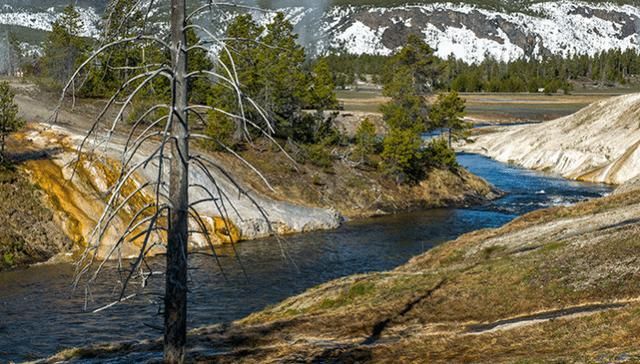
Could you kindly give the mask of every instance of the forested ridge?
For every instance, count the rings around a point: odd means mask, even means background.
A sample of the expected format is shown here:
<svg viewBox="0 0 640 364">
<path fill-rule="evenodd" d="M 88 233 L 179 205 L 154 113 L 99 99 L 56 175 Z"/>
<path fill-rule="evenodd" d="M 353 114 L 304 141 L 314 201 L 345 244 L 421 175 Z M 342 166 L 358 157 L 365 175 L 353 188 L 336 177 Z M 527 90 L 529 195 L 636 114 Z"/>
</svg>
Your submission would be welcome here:
<svg viewBox="0 0 640 364">
<path fill-rule="evenodd" d="M 442 72 L 435 81 L 435 88 L 441 90 L 453 90 L 463 92 L 537 92 L 542 89 L 551 94 L 559 90 L 570 91 L 580 82 L 589 82 L 599 87 L 607 87 L 639 84 L 640 70 L 640 54 L 633 50 L 623 51 L 617 49 L 592 55 L 577 55 L 567 58 L 556 56 L 547 56 L 540 59 L 522 59 L 512 62 L 502 62 L 490 58 L 479 64 L 470 64 L 451 58 L 437 61 Z M 359 80 L 370 80 L 374 83 L 379 83 L 389 57 L 368 55 L 351 55 L 342 53 L 329 55 L 325 57 L 331 68 L 336 84 L 343 88 L 349 87 Z"/>
</svg>

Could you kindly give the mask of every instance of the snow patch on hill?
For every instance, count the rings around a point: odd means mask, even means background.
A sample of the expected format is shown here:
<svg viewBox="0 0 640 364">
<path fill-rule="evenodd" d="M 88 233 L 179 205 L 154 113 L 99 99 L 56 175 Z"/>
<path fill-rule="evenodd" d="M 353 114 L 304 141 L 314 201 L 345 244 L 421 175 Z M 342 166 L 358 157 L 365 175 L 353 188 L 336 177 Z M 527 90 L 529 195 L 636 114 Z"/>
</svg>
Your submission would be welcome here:
<svg viewBox="0 0 640 364">
<path fill-rule="evenodd" d="M 392 53 L 392 51 L 383 45 L 380 41 L 382 34 L 386 31 L 386 27 L 374 29 L 366 25 L 359 21 L 355 21 L 353 24 L 336 35 L 334 41 L 335 46 L 341 46 L 348 50 L 350 53 L 359 54 L 371 54 L 388 55 Z"/>
<path fill-rule="evenodd" d="M 58 19 L 61 13 L 60 9 L 52 7 L 44 11 L 30 12 L 20 9 L 15 9 L 9 5 L 4 5 L 0 10 L 0 24 L 21 26 L 33 29 L 51 31 L 51 23 Z M 100 20 L 100 17 L 93 8 L 77 8 L 83 25 L 82 35 L 88 37 L 95 37 L 99 34 L 96 26 Z"/>
<path fill-rule="evenodd" d="M 438 56 L 445 58 L 452 56 L 470 63 L 480 62 L 488 57 L 506 61 L 524 57 L 539 57 L 552 54 L 566 56 L 577 54 L 591 54 L 612 49 L 635 49 L 640 51 L 640 8 L 636 6 L 604 3 L 597 4 L 571 0 L 541 2 L 525 5 L 520 12 L 501 12 L 469 4 L 442 3 L 388 7 L 364 6 L 334 6 L 327 9 L 299 5 L 279 8 L 294 25 L 300 41 L 311 54 L 325 53 L 335 49 L 346 50 L 351 53 L 389 55 L 402 45 L 408 34 L 418 34 L 437 51 Z M 13 24 L 49 31 L 51 22 L 57 17 L 61 7 L 29 11 L 5 5 L 0 8 L 0 24 Z M 194 19 L 212 30 L 216 36 L 221 35 L 226 25 L 237 13 L 221 11 L 214 16 L 202 14 Z M 83 34 L 87 36 L 97 36 L 96 25 L 100 17 L 93 8 L 82 8 L 81 13 L 85 28 Z M 253 16 L 263 25 L 273 18 L 274 12 L 255 11 Z"/>
<path fill-rule="evenodd" d="M 627 5 L 601 4 L 597 5 L 573 1 L 561 1 L 531 4 L 521 12 L 507 13 L 484 9 L 471 5 L 446 3 L 385 8 L 374 7 L 366 8 L 335 8 L 327 14 L 327 33 L 332 34 L 334 47 L 345 45 L 350 52 L 358 54 L 391 54 L 397 47 L 385 40 L 385 36 L 393 37 L 385 32 L 405 32 L 422 34 L 427 43 L 437 49 L 437 54 L 445 58 L 451 55 L 468 62 L 479 62 L 488 57 L 506 61 L 526 56 L 539 57 L 546 53 L 567 56 L 575 54 L 593 54 L 615 48 L 624 49 L 640 49 L 638 31 L 640 27 L 640 9 Z"/>
</svg>

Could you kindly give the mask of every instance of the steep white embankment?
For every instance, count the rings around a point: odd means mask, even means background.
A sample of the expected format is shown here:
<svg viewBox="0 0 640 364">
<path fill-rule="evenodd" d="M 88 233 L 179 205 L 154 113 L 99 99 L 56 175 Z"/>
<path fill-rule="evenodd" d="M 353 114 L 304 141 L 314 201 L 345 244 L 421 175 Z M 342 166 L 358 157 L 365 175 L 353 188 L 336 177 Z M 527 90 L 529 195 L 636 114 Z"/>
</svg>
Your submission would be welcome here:
<svg viewBox="0 0 640 364">
<path fill-rule="evenodd" d="M 503 162 L 514 163 L 526 168 L 549 171 L 571 179 L 618 184 L 628 181 L 640 174 L 640 94 L 630 94 L 596 102 L 572 115 L 539 124 L 515 126 L 498 128 L 493 132 L 474 137 L 475 142 L 461 147 L 464 151 L 480 153 Z"/>
<path fill-rule="evenodd" d="M 80 163 L 76 163 L 76 149 L 83 138 L 81 134 L 60 126 L 51 126 L 44 124 L 31 124 L 26 131 L 16 136 L 23 145 L 22 152 L 25 156 L 23 165 L 34 181 L 47 195 L 65 232 L 80 245 L 86 244 L 105 207 L 105 203 L 117 179 L 120 156 L 124 144 L 122 138 L 115 137 L 106 148 L 97 148 L 95 154 L 99 157 L 83 156 Z M 249 191 L 252 200 L 239 192 L 238 188 L 216 168 L 209 168 L 209 173 L 216 179 L 216 184 L 212 183 L 203 172 L 194 167 L 190 171 L 191 184 L 190 201 L 199 201 L 213 197 L 225 202 L 226 213 L 221 213 L 213 203 L 202 203 L 195 207 L 202 216 L 212 239 L 216 243 L 254 239 L 271 235 L 269 223 L 278 234 L 286 234 L 336 228 L 340 225 L 341 218 L 337 211 L 305 207 L 270 199 Z M 106 237 L 101 244 L 98 255 L 106 255 L 137 210 L 153 201 L 153 190 L 128 200 L 124 210 L 115 217 Z M 121 194 L 123 199 L 144 183 L 157 179 L 158 166 L 151 162 L 147 167 L 140 169 Z M 121 249 L 122 256 L 137 255 L 139 241 L 133 241 Z M 193 234 L 192 245 L 201 248 L 207 247 L 207 240 L 200 234 Z M 150 152 L 151 146 L 142 147 L 142 156 Z M 268 219 L 263 216 L 255 204 L 262 208 Z M 192 229 L 201 231 L 194 221 Z M 142 160 L 141 156 L 131 164 L 133 165 Z M 224 214 L 228 219 L 229 224 L 225 223 Z"/>
<path fill-rule="evenodd" d="M 21 165 L 48 197 L 56 213 L 56 219 L 68 236 L 79 245 L 86 244 L 105 207 L 105 200 L 117 177 L 125 137 L 115 134 L 109 144 L 96 149 L 98 158 L 82 157 L 82 163 L 76 164 L 77 149 L 90 125 L 95 111 L 62 111 L 59 116 L 59 124 L 52 126 L 46 122 L 53 114 L 53 105 L 42 96 L 37 88 L 30 84 L 12 83 L 16 96 L 15 101 L 19 107 L 19 117 L 31 122 L 26 129 L 12 137 L 10 148 L 21 161 Z M 204 218 L 213 241 L 217 243 L 262 238 L 270 235 L 269 223 L 278 234 L 287 234 L 337 228 L 343 218 L 334 210 L 305 207 L 271 199 L 255 193 L 249 194 L 267 215 L 268 222 L 249 198 L 239 193 L 237 188 L 217 169 L 209 167 L 209 172 L 216 180 L 217 186 L 213 185 L 203 172 L 191 167 L 191 183 L 203 186 L 216 197 L 223 195 L 230 225 L 224 222 L 220 213 L 212 203 L 200 204 L 195 207 Z M 136 210 L 151 201 L 151 192 L 130 201 L 122 212 L 116 216 L 98 253 L 103 255 L 116 240 Z M 151 164 L 147 168 L 141 169 L 124 191 L 126 196 L 146 181 L 157 177 L 157 167 Z M 201 188 L 195 187 L 190 190 L 191 202 L 212 197 Z M 207 247 L 207 240 L 202 235 L 193 235 L 192 240 L 193 247 Z M 135 241 L 122 249 L 122 256 L 136 255 L 138 251 Z M 141 154 L 150 153 L 152 144 L 141 147 Z M 84 151 L 90 150 L 92 139 Z M 243 185 L 243 181 L 237 180 L 238 184 Z"/>
</svg>

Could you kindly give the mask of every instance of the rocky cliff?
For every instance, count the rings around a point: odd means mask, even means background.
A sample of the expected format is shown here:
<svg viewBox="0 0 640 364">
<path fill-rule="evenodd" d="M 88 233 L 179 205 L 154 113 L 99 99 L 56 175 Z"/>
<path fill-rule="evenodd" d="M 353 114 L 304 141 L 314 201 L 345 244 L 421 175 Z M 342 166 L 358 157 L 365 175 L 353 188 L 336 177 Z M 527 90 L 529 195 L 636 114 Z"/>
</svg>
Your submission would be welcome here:
<svg viewBox="0 0 640 364">
<path fill-rule="evenodd" d="M 631 94 L 596 102 L 574 114 L 566 117 L 538 124 L 497 128 L 474 137 L 475 141 L 462 147 L 466 151 L 481 153 L 500 161 L 519 165 L 526 168 L 549 171 L 571 179 L 616 184 L 621 184 L 637 176 L 640 172 L 640 94 Z"/>
</svg>

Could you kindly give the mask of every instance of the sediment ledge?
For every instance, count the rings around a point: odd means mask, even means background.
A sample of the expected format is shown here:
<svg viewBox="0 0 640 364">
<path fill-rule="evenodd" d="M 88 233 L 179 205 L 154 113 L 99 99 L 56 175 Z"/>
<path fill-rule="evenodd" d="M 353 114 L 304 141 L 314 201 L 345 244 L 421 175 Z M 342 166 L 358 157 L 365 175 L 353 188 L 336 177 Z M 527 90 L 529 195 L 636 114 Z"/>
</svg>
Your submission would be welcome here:
<svg viewBox="0 0 640 364">
<path fill-rule="evenodd" d="M 483 154 L 502 162 L 515 164 L 526 168 L 547 171 L 561 175 L 566 178 L 585 181 L 621 184 L 637 176 L 640 170 L 640 100 L 640 94 L 630 94 L 596 102 L 572 115 L 551 121 L 535 124 L 493 128 L 473 137 L 474 142 L 461 146 L 464 151 Z"/>
<path fill-rule="evenodd" d="M 83 155 L 77 163 L 77 148 L 84 137 L 67 128 L 42 124 L 30 124 L 26 130 L 14 136 L 11 145 L 16 154 L 26 156 L 18 165 L 44 193 L 51 207 L 58 216 L 64 230 L 72 240 L 81 245 L 87 242 L 105 206 L 105 199 L 119 172 L 119 154 L 124 146 L 116 136 L 107 148 L 100 148 L 100 156 Z M 222 214 L 211 204 L 203 204 L 196 207 L 210 227 L 214 242 L 221 243 L 240 240 L 248 240 L 266 237 L 272 234 L 270 227 L 278 234 L 287 234 L 337 228 L 342 223 L 342 216 L 335 210 L 301 206 L 268 198 L 251 192 L 239 193 L 237 186 L 215 168 L 208 171 L 217 179 L 215 187 L 200 171 L 192 169 L 191 181 L 218 192 L 233 209 L 227 216 L 233 232 L 221 232 L 224 223 L 219 223 Z M 128 206 L 115 217 L 105 239 L 104 247 L 99 250 L 98 254 L 106 254 L 110 249 L 110 242 L 117 242 L 118 231 L 126 229 L 128 220 L 138 207 L 146 205 L 145 198 L 153 198 L 143 193 L 128 201 Z M 157 168 L 150 164 L 148 168 L 141 168 L 131 181 L 127 191 L 132 191 L 157 176 Z M 201 189 L 193 187 L 190 193 L 195 201 L 209 198 Z M 139 250 L 134 244 L 129 246 L 123 246 L 123 257 L 135 256 Z M 205 237 L 193 236 L 193 248 L 207 248 Z M 31 158 L 27 156 L 37 155 L 38 151 L 46 151 L 41 158 Z M 235 183 L 242 184 L 238 178 Z M 259 211 L 256 204 L 264 211 Z M 265 219 L 263 212 L 269 220 Z"/>
</svg>

